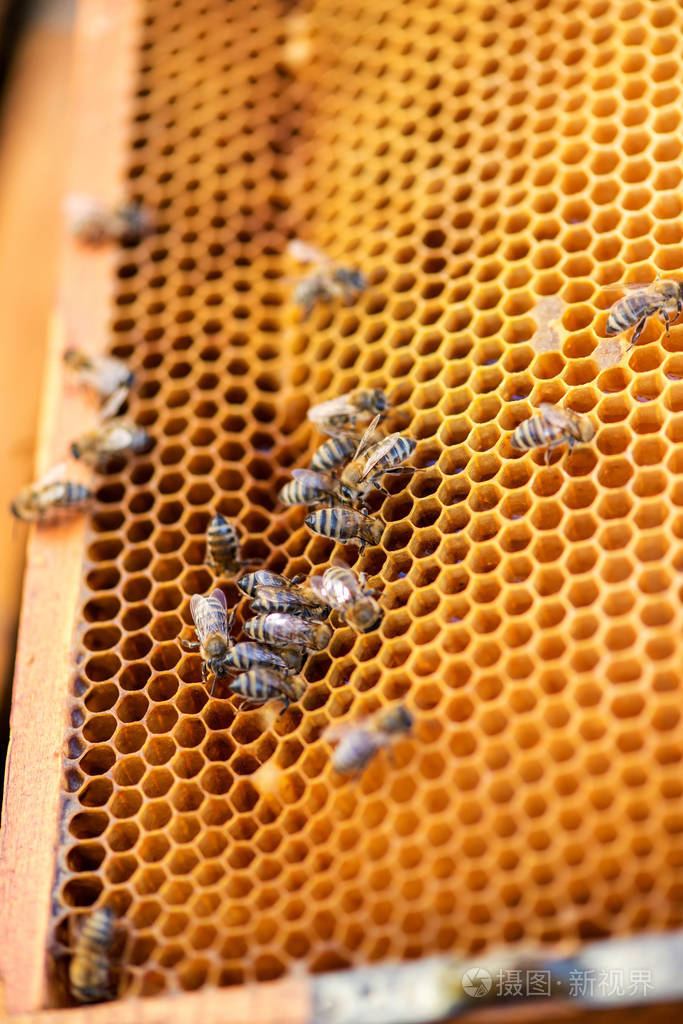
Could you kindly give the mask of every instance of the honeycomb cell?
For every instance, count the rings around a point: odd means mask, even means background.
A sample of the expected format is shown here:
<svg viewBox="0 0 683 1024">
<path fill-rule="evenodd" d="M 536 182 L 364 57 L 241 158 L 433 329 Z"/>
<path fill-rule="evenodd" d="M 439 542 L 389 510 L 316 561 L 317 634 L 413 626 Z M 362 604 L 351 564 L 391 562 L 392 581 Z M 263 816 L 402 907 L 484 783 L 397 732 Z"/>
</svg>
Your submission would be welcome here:
<svg viewBox="0 0 683 1024">
<path fill-rule="evenodd" d="M 312 5 L 313 42 L 307 61 L 286 71 L 286 12 L 261 6 L 142 2 L 126 176 L 158 221 L 158 234 L 116 256 L 111 347 L 137 370 L 130 411 L 156 438 L 154 450 L 102 478 L 84 540 L 84 594 L 76 636 L 79 677 L 69 699 L 63 836 L 54 896 L 58 912 L 110 900 L 123 914 L 127 935 L 124 998 L 268 980 L 299 969 L 319 971 L 447 951 L 465 955 L 509 942 L 560 942 L 674 927 L 681 750 L 677 662 L 683 635 L 680 586 L 683 491 L 683 325 L 666 334 L 655 317 L 630 352 L 625 336 L 604 344 L 610 285 L 678 270 L 681 244 L 679 68 L 671 53 L 683 29 L 683 13 L 674 2 L 465 5 L 390 4 Z M 237 589 L 205 566 L 205 528 L 217 508 L 237 522 L 248 561 L 288 575 L 321 571 L 333 556 L 332 542 L 308 536 L 300 510 L 282 507 L 276 496 L 291 467 L 305 465 L 320 439 L 305 416 L 310 404 L 356 387 L 385 387 L 394 407 L 387 423 L 419 440 L 412 476 L 385 479 L 389 496 L 373 498 L 386 525 L 382 543 L 359 558 L 350 545 L 344 555 L 379 581 L 385 614 L 380 628 L 364 637 L 339 627 L 328 651 L 308 662 L 305 699 L 283 716 L 268 706 L 244 713 L 218 686 L 212 697 L 202 683 L 199 657 L 180 651 L 192 596 L 220 583 L 232 605 Z M 416 731 L 356 781 L 333 773 L 325 728 L 399 701 L 416 713 Z M 303 322 L 291 302 L 291 280 L 301 271 L 285 251 L 294 231 L 338 261 L 358 264 L 370 281 L 358 303 L 321 305 Z M 509 434 L 545 400 L 588 413 L 599 429 L 592 445 L 546 457 L 512 451 Z"/>
</svg>

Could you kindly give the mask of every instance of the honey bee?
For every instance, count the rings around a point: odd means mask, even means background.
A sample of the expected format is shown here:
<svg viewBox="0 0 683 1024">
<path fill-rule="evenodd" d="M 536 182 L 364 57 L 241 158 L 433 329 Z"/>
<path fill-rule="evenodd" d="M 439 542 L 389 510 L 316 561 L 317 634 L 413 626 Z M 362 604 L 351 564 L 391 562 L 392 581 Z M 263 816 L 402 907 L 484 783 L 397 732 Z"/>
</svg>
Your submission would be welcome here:
<svg viewBox="0 0 683 1024">
<path fill-rule="evenodd" d="M 358 576 L 348 566 L 336 565 L 327 569 L 322 576 L 311 577 L 311 585 L 332 608 L 339 612 L 346 623 L 358 632 L 365 633 L 375 628 L 381 619 L 383 612 L 372 592 L 366 589 L 366 574 Z"/>
<path fill-rule="evenodd" d="M 11 502 L 10 509 L 15 517 L 25 522 L 47 521 L 54 513 L 56 517 L 63 512 L 80 511 L 92 498 L 92 491 L 81 483 L 64 479 L 67 467 L 62 464 L 53 468 L 39 480 L 21 489 L 15 499 Z"/>
<path fill-rule="evenodd" d="M 216 589 L 206 598 L 196 594 L 191 597 L 190 609 L 198 640 L 194 641 L 181 640 L 181 646 L 188 651 L 200 651 L 202 659 L 202 677 L 206 684 L 211 673 L 214 677 L 211 693 L 212 695 L 216 679 L 224 677 L 232 669 L 228 655 L 232 644 L 229 634 L 234 619 L 235 609 L 233 609 L 228 622 L 227 602 L 223 590 Z"/>
<path fill-rule="evenodd" d="M 277 587 L 288 587 L 292 582 L 285 576 L 265 570 L 256 570 L 256 571 L 245 574 L 235 581 L 237 586 L 246 596 L 253 596 L 258 586 Z"/>
<path fill-rule="evenodd" d="M 381 749 L 389 747 L 397 737 L 410 731 L 414 723 L 412 715 L 402 704 L 388 709 L 383 709 L 368 717 L 357 721 L 329 727 L 323 735 L 329 741 L 337 744 L 332 759 L 333 769 L 341 774 L 353 774 L 360 775 L 367 765 Z"/>
<path fill-rule="evenodd" d="M 337 482 L 327 474 L 316 472 L 309 469 L 294 469 L 292 472 L 293 480 L 284 485 L 279 492 L 280 499 L 284 504 L 291 505 L 303 504 L 309 506 L 324 504 L 337 500 L 338 492 Z"/>
<path fill-rule="evenodd" d="M 357 389 L 346 394 L 313 406 L 308 413 L 308 419 L 312 422 L 324 433 L 334 436 L 343 436 L 354 427 L 356 420 L 360 417 L 367 415 L 384 417 L 389 408 L 389 402 L 384 392 L 380 389 Z"/>
<path fill-rule="evenodd" d="M 314 472 L 323 473 L 334 470 L 345 464 L 356 449 L 357 443 L 356 437 L 351 433 L 337 437 L 331 437 L 318 447 L 311 460 L 309 468 Z"/>
<path fill-rule="evenodd" d="M 110 1000 L 113 996 L 111 984 L 111 951 L 115 937 L 115 920 L 113 911 L 106 906 L 87 915 L 83 921 L 69 966 L 69 982 L 71 991 L 75 999 L 82 1003 L 91 1003 Z"/>
<path fill-rule="evenodd" d="M 250 642 L 241 642 L 231 647 L 224 657 L 222 665 L 232 671 L 246 672 L 252 669 L 263 668 L 269 669 L 291 675 L 291 667 L 279 653 L 261 644 Z"/>
<path fill-rule="evenodd" d="M 219 513 L 216 513 L 210 521 L 207 532 L 207 564 L 215 573 L 229 576 L 234 574 L 247 563 L 242 559 L 240 538 L 235 526 Z"/>
<path fill-rule="evenodd" d="M 155 229 L 148 212 L 137 202 L 129 201 L 110 207 L 93 197 L 79 194 L 72 194 L 66 197 L 65 210 L 70 231 L 80 241 L 87 245 L 95 247 L 110 242 L 116 242 L 126 245 L 136 244 Z"/>
<path fill-rule="evenodd" d="M 402 473 L 413 469 L 402 464 L 413 455 L 418 442 L 399 433 L 393 433 L 379 440 L 373 441 L 374 434 L 380 417 L 376 416 L 361 438 L 352 461 L 343 469 L 339 484 L 339 492 L 342 499 L 353 501 L 358 498 L 362 499 L 369 490 L 375 488 L 387 494 L 386 490 L 380 485 L 380 479 L 386 474 Z"/>
<path fill-rule="evenodd" d="M 635 327 L 628 349 L 634 346 L 651 316 L 658 315 L 663 322 L 669 337 L 671 322 L 680 316 L 683 306 L 683 282 L 670 279 L 662 279 L 658 276 L 655 281 L 646 283 L 630 283 L 613 287 L 618 287 L 631 292 L 617 301 L 610 309 L 605 329 L 608 336 L 613 336 Z"/>
<path fill-rule="evenodd" d="M 283 701 L 284 706 L 280 714 L 284 714 L 290 703 L 298 701 L 303 693 L 303 687 L 297 686 L 294 681 L 274 671 L 264 668 L 259 668 L 244 673 L 233 679 L 229 685 L 230 689 L 235 693 L 246 698 L 243 708 L 256 704 L 260 704 L 272 699 Z"/>
<path fill-rule="evenodd" d="M 575 443 L 589 443 L 595 435 L 595 428 L 589 418 L 570 409 L 556 407 L 548 403 L 540 403 L 538 414 L 520 423 L 515 429 L 510 440 L 512 447 L 523 450 L 546 447 L 545 461 L 547 465 L 551 453 L 554 448 L 568 443 L 571 451 Z"/>
<path fill-rule="evenodd" d="M 311 589 L 303 575 L 291 579 L 279 574 L 273 573 L 266 570 L 259 570 L 246 574 L 236 581 L 238 587 L 249 597 L 255 597 L 260 588 L 288 590 L 296 593 L 298 602 L 319 607 L 324 603 L 320 599 L 318 594 Z M 324 610 L 326 615 L 329 614 L 330 608 L 325 604 Z"/>
<path fill-rule="evenodd" d="M 99 424 L 99 426 L 83 435 L 71 445 L 71 453 L 77 459 L 82 459 L 97 470 L 103 469 L 111 457 L 142 453 L 149 450 L 153 440 L 145 430 L 127 417 L 121 416 Z"/>
<path fill-rule="evenodd" d="M 245 623 L 244 631 L 251 639 L 276 647 L 294 645 L 313 652 L 323 650 L 328 644 L 332 636 L 332 630 L 327 624 L 306 620 L 294 615 L 283 613 L 270 613 L 259 615 Z"/>
<path fill-rule="evenodd" d="M 273 612 L 280 612 L 299 616 L 309 619 L 322 619 L 329 615 L 330 608 L 327 602 L 320 600 L 313 594 L 309 594 L 301 588 L 290 585 L 290 587 L 269 587 L 259 586 L 256 590 L 255 599 L 252 603 L 252 610 L 261 614 L 267 614 Z"/>
<path fill-rule="evenodd" d="M 121 387 L 130 389 L 134 382 L 134 374 L 123 361 L 115 357 L 99 354 L 90 354 L 74 348 L 69 348 L 64 353 L 63 358 L 66 365 L 76 372 L 83 384 L 95 391 L 102 398 L 108 398 Z"/>
<path fill-rule="evenodd" d="M 344 267 L 334 262 L 314 247 L 299 240 L 294 240 L 288 247 L 289 254 L 299 262 L 318 267 L 296 285 L 292 297 L 294 302 L 302 308 L 302 321 L 308 320 L 317 302 L 328 303 L 339 297 L 348 305 L 352 305 L 367 287 L 367 281 L 364 274 L 357 268 Z"/>
<path fill-rule="evenodd" d="M 314 532 L 341 542 L 358 542 L 361 554 L 367 545 L 375 545 L 380 544 L 384 529 L 384 525 L 379 519 L 368 516 L 355 509 L 342 507 L 326 507 L 310 513 L 305 519 L 306 525 Z"/>
</svg>

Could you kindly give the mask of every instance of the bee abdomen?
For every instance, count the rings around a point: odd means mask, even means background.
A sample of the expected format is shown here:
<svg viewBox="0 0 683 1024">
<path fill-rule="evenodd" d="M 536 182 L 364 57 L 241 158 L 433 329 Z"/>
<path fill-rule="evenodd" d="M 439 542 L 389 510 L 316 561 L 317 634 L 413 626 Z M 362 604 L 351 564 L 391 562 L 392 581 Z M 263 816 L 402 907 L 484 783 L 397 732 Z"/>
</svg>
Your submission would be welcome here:
<svg viewBox="0 0 683 1024">
<path fill-rule="evenodd" d="M 207 531 L 207 545 L 210 564 L 220 570 L 227 572 L 231 570 L 240 559 L 240 539 L 235 526 L 219 513 L 216 513 L 210 521 Z"/>
<path fill-rule="evenodd" d="M 306 524 L 315 532 L 333 539 L 347 539 L 357 536 L 357 527 L 344 512 L 345 510 L 333 507 L 326 507 L 315 512 L 306 517 Z"/>
<path fill-rule="evenodd" d="M 513 447 L 523 450 L 529 450 L 549 444 L 553 438 L 553 433 L 548 427 L 542 416 L 533 416 L 517 426 L 511 437 L 510 442 Z"/>
<path fill-rule="evenodd" d="M 92 498 L 92 494 L 91 490 L 81 483 L 67 481 L 63 486 L 63 494 L 55 502 L 57 506 L 68 508 L 87 503 Z"/>
<path fill-rule="evenodd" d="M 151 447 L 152 439 L 145 429 L 136 425 L 131 432 L 129 448 L 136 454 L 145 452 Z"/>
<path fill-rule="evenodd" d="M 334 751 L 332 758 L 332 766 L 336 771 L 341 773 L 359 771 L 370 761 L 378 749 L 376 741 L 372 734 L 364 729 L 359 729 L 345 736 Z"/>
<path fill-rule="evenodd" d="M 84 1003 L 105 1000 L 111 998 L 109 952 L 113 943 L 115 926 L 113 913 L 108 907 L 97 910 L 84 919 L 76 947 L 69 966 L 69 980 L 71 991 L 77 1000 Z"/>
<path fill-rule="evenodd" d="M 279 612 L 293 614 L 308 619 L 325 617 L 325 610 L 322 606 L 310 605 L 303 601 L 296 592 L 281 588 L 258 587 L 256 591 L 256 597 L 252 604 L 252 608 L 256 613 L 267 614 L 273 612 Z"/>
<path fill-rule="evenodd" d="M 356 438 L 349 436 L 344 437 L 333 437 L 321 445 L 314 454 L 310 464 L 311 471 L 324 472 L 340 467 L 354 454 L 357 444 Z"/>
<path fill-rule="evenodd" d="M 252 642 L 243 642 L 233 646 L 226 659 L 226 665 L 242 672 L 246 672 L 253 668 L 262 667 L 284 672 L 288 670 L 287 663 L 274 651 L 262 645 Z"/>
<path fill-rule="evenodd" d="M 378 475 L 384 470 L 396 467 L 400 465 L 412 456 L 417 446 L 417 442 L 410 438 L 400 435 L 392 446 L 379 461 L 373 469 L 373 475 Z"/>
<path fill-rule="evenodd" d="M 280 574 L 272 573 L 266 570 L 258 570 L 242 575 L 236 582 L 237 587 L 247 596 L 253 596 L 258 586 L 287 587 L 290 585 L 290 580 Z"/>
<path fill-rule="evenodd" d="M 279 497 L 282 502 L 287 505 L 310 504 L 318 502 L 325 496 L 325 492 L 318 488 L 304 484 L 296 480 L 292 480 L 283 486 L 279 493 Z"/>
<path fill-rule="evenodd" d="M 75 956 L 72 960 L 69 973 L 70 987 L 74 998 L 83 1003 L 90 1003 L 108 1000 L 112 994 L 110 988 L 110 966 L 108 956 L 103 952 L 91 952 Z"/>
<path fill-rule="evenodd" d="M 656 310 L 651 308 L 651 304 L 646 296 L 637 295 L 627 297 L 619 301 L 612 307 L 607 320 L 605 329 L 608 336 L 619 334 L 633 327 L 636 323 Z"/>
<path fill-rule="evenodd" d="M 252 701 L 262 703 L 272 699 L 283 699 L 288 703 L 298 698 L 289 680 L 277 672 L 264 668 L 250 670 L 236 677 L 230 684 L 230 690 Z"/>
</svg>

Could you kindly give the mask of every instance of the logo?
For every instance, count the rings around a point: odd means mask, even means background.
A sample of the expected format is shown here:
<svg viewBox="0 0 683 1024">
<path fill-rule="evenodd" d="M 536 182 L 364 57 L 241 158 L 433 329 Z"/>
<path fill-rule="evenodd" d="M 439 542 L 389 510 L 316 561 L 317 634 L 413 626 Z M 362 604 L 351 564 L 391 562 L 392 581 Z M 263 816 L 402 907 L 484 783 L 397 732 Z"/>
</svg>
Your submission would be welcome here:
<svg viewBox="0 0 683 1024">
<path fill-rule="evenodd" d="M 493 981 L 491 974 L 484 968 L 478 968 L 474 967 L 467 970 L 462 977 L 462 986 L 465 993 L 469 996 L 475 998 L 483 997 L 491 990 Z"/>
</svg>

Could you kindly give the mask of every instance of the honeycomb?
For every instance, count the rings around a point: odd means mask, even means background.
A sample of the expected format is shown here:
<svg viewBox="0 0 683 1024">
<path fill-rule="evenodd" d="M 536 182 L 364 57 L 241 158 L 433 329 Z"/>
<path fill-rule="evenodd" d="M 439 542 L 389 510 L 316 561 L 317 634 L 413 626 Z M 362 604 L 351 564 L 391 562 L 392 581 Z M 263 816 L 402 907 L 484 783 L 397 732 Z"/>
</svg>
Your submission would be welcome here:
<svg viewBox="0 0 683 1024">
<path fill-rule="evenodd" d="M 683 260 L 680 45 L 683 9 L 671 0 L 511 0 L 503 4 L 433 0 L 318 0 L 307 8 L 242 0 L 140 0 L 141 38 L 127 169 L 129 191 L 156 213 L 159 234 L 120 254 L 110 345 L 138 374 L 131 412 L 156 438 L 154 451 L 102 476 L 86 540 L 64 769 L 64 808 L 54 894 L 56 942 L 66 945 L 74 917 L 96 904 L 111 904 L 123 922 L 121 997 L 196 990 L 446 951 L 467 955 L 503 943 L 573 943 L 683 924 L 680 700 L 683 624 L 679 572 L 683 566 L 683 328 L 650 323 L 636 348 L 603 337 L 608 285 L 677 269 Z M 249 559 L 291 575 L 327 566 L 334 544 L 307 532 L 303 509 L 280 506 L 276 493 L 321 440 L 305 418 L 308 406 L 357 386 L 384 387 L 397 407 L 393 418 L 418 442 L 413 479 L 388 481 L 383 542 L 355 563 L 383 583 L 385 615 L 381 628 L 363 637 L 339 627 L 327 652 L 310 659 L 306 697 L 280 718 L 277 706 L 243 713 L 218 690 L 212 699 L 201 682 L 199 657 L 181 651 L 192 593 L 206 593 L 214 581 L 204 564 L 204 533 L 215 508 L 237 520 Z M 354 781 L 333 774 L 324 727 L 400 701 L 416 713 L 417 729 Z M 299 236 L 369 275 L 369 288 L 354 306 L 324 305 L 302 324 L 292 303 L 287 241 Z M 590 414 L 598 430 L 594 444 L 550 459 L 510 449 L 509 434 L 543 400 Z"/>
</svg>

